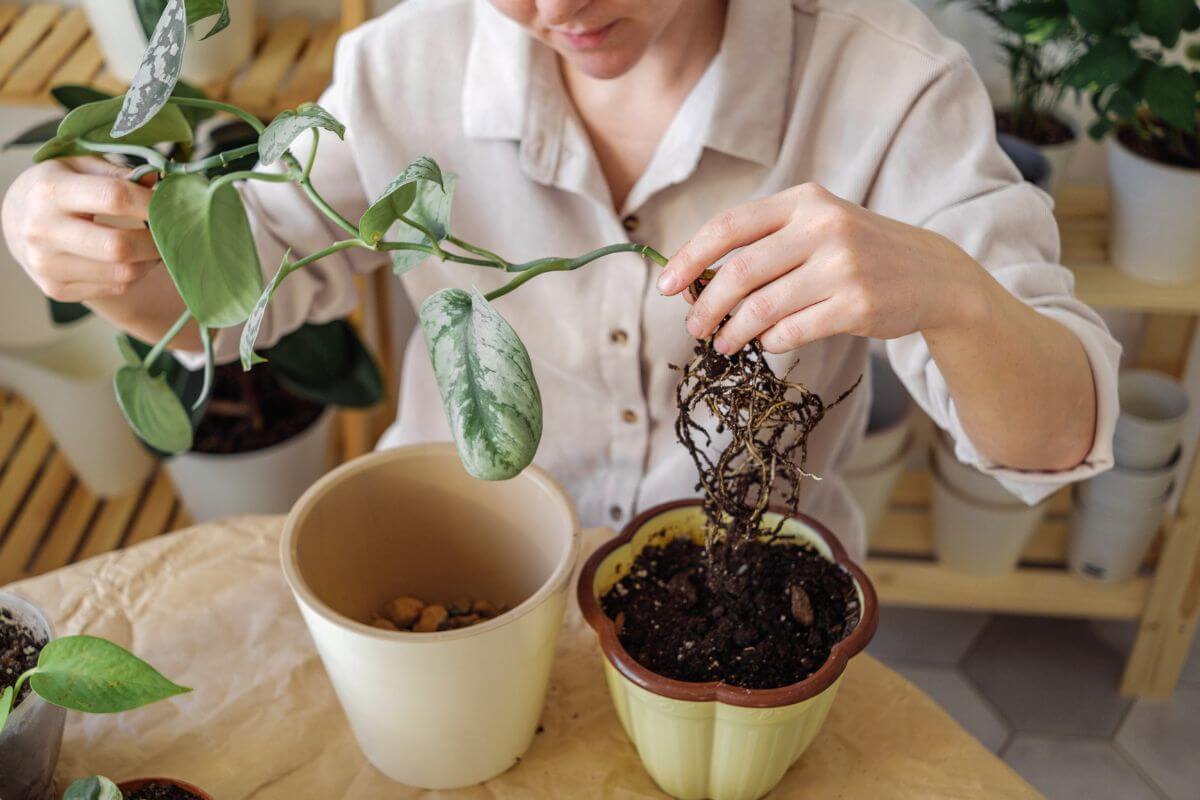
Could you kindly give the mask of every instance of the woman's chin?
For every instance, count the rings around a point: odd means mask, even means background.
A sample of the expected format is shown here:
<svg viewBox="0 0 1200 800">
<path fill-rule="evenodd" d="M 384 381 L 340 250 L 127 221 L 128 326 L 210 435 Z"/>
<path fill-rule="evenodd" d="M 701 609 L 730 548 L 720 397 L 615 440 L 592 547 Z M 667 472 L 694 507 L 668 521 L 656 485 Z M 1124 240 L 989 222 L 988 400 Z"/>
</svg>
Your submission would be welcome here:
<svg viewBox="0 0 1200 800">
<path fill-rule="evenodd" d="M 583 52 L 562 48 L 558 49 L 560 56 L 565 59 L 574 70 L 595 79 L 602 80 L 613 79 L 625 74 L 635 66 L 643 54 L 641 49 L 625 46 L 587 52 Z"/>
</svg>

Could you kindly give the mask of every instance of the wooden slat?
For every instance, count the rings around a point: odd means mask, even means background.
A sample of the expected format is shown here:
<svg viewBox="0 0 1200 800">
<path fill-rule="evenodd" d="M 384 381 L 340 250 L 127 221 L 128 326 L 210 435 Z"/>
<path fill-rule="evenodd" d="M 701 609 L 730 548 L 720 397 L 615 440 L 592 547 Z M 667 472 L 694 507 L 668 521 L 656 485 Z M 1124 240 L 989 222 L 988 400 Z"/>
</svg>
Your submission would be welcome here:
<svg viewBox="0 0 1200 800">
<path fill-rule="evenodd" d="M 3 470 L 14 449 L 34 417 L 32 408 L 22 399 L 14 397 L 6 404 L 0 405 L 0 470 Z"/>
<path fill-rule="evenodd" d="M 53 73 L 67 58 L 81 41 L 88 35 L 89 25 L 82 9 L 72 9 L 65 14 L 35 49 L 13 71 L 0 91 L 7 94 L 33 96 L 38 95 L 48 84 Z"/>
<path fill-rule="evenodd" d="M 227 99 L 229 88 L 232 83 L 248 65 L 240 65 L 217 80 L 202 87 L 206 94 L 213 98 L 223 100 Z M 252 49 L 251 64 L 255 60 L 269 29 L 269 21 L 261 17 L 256 20 L 254 35 L 254 44 Z"/>
<path fill-rule="evenodd" d="M 55 452 L 50 458 L 36 485 L 0 546 L 0 584 L 5 584 L 24 576 L 27 566 L 56 512 L 60 507 L 73 480 L 70 466 L 60 452 Z"/>
<path fill-rule="evenodd" d="M 168 529 L 169 522 L 176 505 L 175 489 L 165 471 L 160 469 L 153 478 L 147 494 L 139 510 L 137 516 L 122 546 L 129 546 L 159 535 Z"/>
<path fill-rule="evenodd" d="M 94 80 L 104 63 L 104 58 L 94 37 L 89 36 L 79 47 L 75 49 L 53 76 L 49 82 L 49 88 L 63 84 L 89 84 Z"/>
<path fill-rule="evenodd" d="M 32 51 L 58 18 L 62 9 L 58 5 L 38 4 L 27 7 L 0 42 L 0 82 L 4 81 L 21 60 Z"/>
<path fill-rule="evenodd" d="M 182 504 L 177 502 L 175 509 L 167 526 L 166 532 L 173 532 L 190 526 L 193 524 L 189 514 Z"/>
<path fill-rule="evenodd" d="M 82 484 L 76 483 L 34 559 L 29 571 L 33 576 L 70 564 L 73 556 L 78 549 L 99 504 L 98 498 Z"/>
<path fill-rule="evenodd" d="M 317 100 L 331 80 L 335 47 L 340 34 L 339 26 L 332 21 L 318 26 L 298 60 L 294 72 L 283 89 L 279 92 L 278 105 L 285 108 L 292 108 L 303 102 Z"/>
<path fill-rule="evenodd" d="M 21 12 L 22 6 L 14 4 L 9 4 L 0 4 L 0 34 L 4 33 Z"/>
<path fill-rule="evenodd" d="M 1146 607 L 1150 584 L 1150 578 L 1138 577 L 1121 584 L 1111 585 L 1087 582 L 1061 569 L 1021 568 L 1002 576 L 989 577 L 951 571 L 929 561 L 872 558 L 867 560 L 866 569 L 883 603 L 936 608 L 1053 616 L 1073 616 L 1102 619 L 1137 619 Z"/>
<path fill-rule="evenodd" d="M 138 491 L 123 497 L 111 499 L 104 503 L 80 549 L 74 560 L 81 560 L 116 549 L 120 544 L 142 498 L 143 491 Z"/>
<path fill-rule="evenodd" d="M 46 428 L 36 420 L 19 444 L 0 480 L 0 532 L 5 531 L 12 519 L 17 513 L 32 483 L 45 462 L 52 448 L 51 438 Z"/>
<path fill-rule="evenodd" d="M 288 18 L 275 24 L 269 32 L 257 58 L 247 71 L 234 81 L 229 96 L 233 103 L 259 110 L 271 107 L 276 93 L 283 82 L 312 29 L 310 22 L 300 18 Z"/>
</svg>

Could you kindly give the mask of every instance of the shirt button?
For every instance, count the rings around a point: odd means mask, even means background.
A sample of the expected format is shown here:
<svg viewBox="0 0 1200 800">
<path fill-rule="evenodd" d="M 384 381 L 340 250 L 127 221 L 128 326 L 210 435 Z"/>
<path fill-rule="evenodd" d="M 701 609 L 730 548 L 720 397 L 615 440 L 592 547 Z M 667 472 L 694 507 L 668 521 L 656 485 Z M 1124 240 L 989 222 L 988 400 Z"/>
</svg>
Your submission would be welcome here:
<svg viewBox="0 0 1200 800">
<path fill-rule="evenodd" d="M 632 424 L 637 423 L 638 417 L 635 411 L 631 409 L 626 409 L 622 411 L 621 416 L 622 420 L 627 423 Z"/>
<path fill-rule="evenodd" d="M 641 223 L 639 219 L 635 214 L 630 214 L 623 218 L 622 223 L 624 230 L 628 233 L 632 233 L 636 231 Z"/>
<path fill-rule="evenodd" d="M 610 332 L 610 341 L 615 344 L 620 345 L 625 344 L 628 340 L 628 335 L 626 331 L 622 329 L 615 329 Z"/>
<path fill-rule="evenodd" d="M 610 509 L 610 516 L 614 522 L 619 522 L 623 516 L 623 512 L 620 506 L 613 505 Z"/>
</svg>

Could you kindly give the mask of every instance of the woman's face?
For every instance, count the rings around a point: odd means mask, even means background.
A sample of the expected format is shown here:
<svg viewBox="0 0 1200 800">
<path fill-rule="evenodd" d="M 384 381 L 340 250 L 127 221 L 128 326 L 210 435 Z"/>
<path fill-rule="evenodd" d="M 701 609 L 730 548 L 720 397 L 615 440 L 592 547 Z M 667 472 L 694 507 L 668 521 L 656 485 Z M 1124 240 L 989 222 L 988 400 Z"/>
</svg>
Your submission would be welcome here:
<svg viewBox="0 0 1200 800">
<path fill-rule="evenodd" d="M 571 66 L 592 77 L 602 79 L 618 77 L 632 68 L 677 15 L 686 0 L 490 0 L 496 8 L 560 54 Z"/>
</svg>

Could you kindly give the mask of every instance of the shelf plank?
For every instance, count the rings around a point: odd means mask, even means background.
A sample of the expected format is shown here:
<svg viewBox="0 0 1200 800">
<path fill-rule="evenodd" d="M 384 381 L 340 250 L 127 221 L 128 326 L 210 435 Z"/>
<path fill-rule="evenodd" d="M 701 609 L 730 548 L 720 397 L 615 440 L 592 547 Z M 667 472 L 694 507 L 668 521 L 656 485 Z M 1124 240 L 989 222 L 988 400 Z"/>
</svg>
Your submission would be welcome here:
<svg viewBox="0 0 1200 800">
<path fill-rule="evenodd" d="M 918 560 L 869 558 L 865 567 L 878 593 L 881 603 L 942 609 L 957 609 L 1020 614 L 1108 619 L 1137 619 L 1146 607 L 1151 579 L 1141 576 L 1113 586 L 1085 581 L 1063 570 L 1023 567 L 1003 576 L 982 576 L 951 571 L 933 562 Z"/>
<path fill-rule="evenodd" d="M 176 504 L 175 489 L 165 470 L 160 470 L 153 476 L 150 488 L 142 504 L 136 519 L 122 545 L 127 547 L 159 535 L 166 530 Z"/>
<path fill-rule="evenodd" d="M 0 534 L 6 531 L 11 520 L 16 516 L 52 449 L 52 442 L 48 431 L 43 425 L 35 422 L 20 442 L 7 467 L 0 478 Z"/>
<path fill-rule="evenodd" d="M 124 496 L 107 500 L 96 517 L 74 560 L 80 561 L 90 557 L 111 551 L 119 547 L 136 512 L 145 489 Z"/>
<path fill-rule="evenodd" d="M 0 546 L 0 584 L 6 584 L 23 576 L 28 565 L 57 509 L 61 506 L 73 480 L 70 466 L 60 453 L 54 452 L 17 518 Z"/>
<path fill-rule="evenodd" d="M 35 557 L 29 571 L 31 575 L 37 575 L 70 564 L 99 506 L 99 499 L 82 484 L 76 483 L 72 489 L 38 552 Z"/>
<path fill-rule="evenodd" d="M 287 108 L 298 106 L 302 102 L 316 100 L 328 85 L 332 74 L 335 47 L 340 35 L 339 25 L 334 21 L 319 25 L 307 44 L 302 55 L 298 59 L 295 70 L 285 87 L 280 91 L 277 105 Z"/>
<path fill-rule="evenodd" d="M 0 91 L 17 95 L 39 96 L 45 88 L 56 70 L 88 35 L 89 29 L 87 18 L 81 9 L 72 9 L 64 15 L 37 47 L 15 68 Z"/>
<path fill-rule="evenodd" d="M 258 55 L 247 71 L 234 80 L 229 91 L 230 101 L 259 113 L 272 106 L 275 95 L 287 76 L 312 30 L 311 24 L 302 18 L 292 17 L 272 25 Z"/>
<path fill-rule="evenodd" d="M 0 403 L 0 472 L 2 472 L 12 452 L 30 424 L 34 416 L 32 408 L 23 400 L 17 397 L 10 397 L 7 403 Z"/>
<path fill-rule="evenodd" d="M 89 36 L 68 58 L 48 82 L 45 97 L 49 97 L 48 92 L 49 88 L 64 84 L 89 84 L 94 80 L 104 63 L 104 58 L 94 37 Z"/>
<path fill-rule="evenodd" d="M 6 81 L 12 71 L 36 46 L 52 27 L 63 10 L 60 6 L 45 4 L 29 5 L 15 22 L 0 42 L 0 82 Z"/>
</svg>

